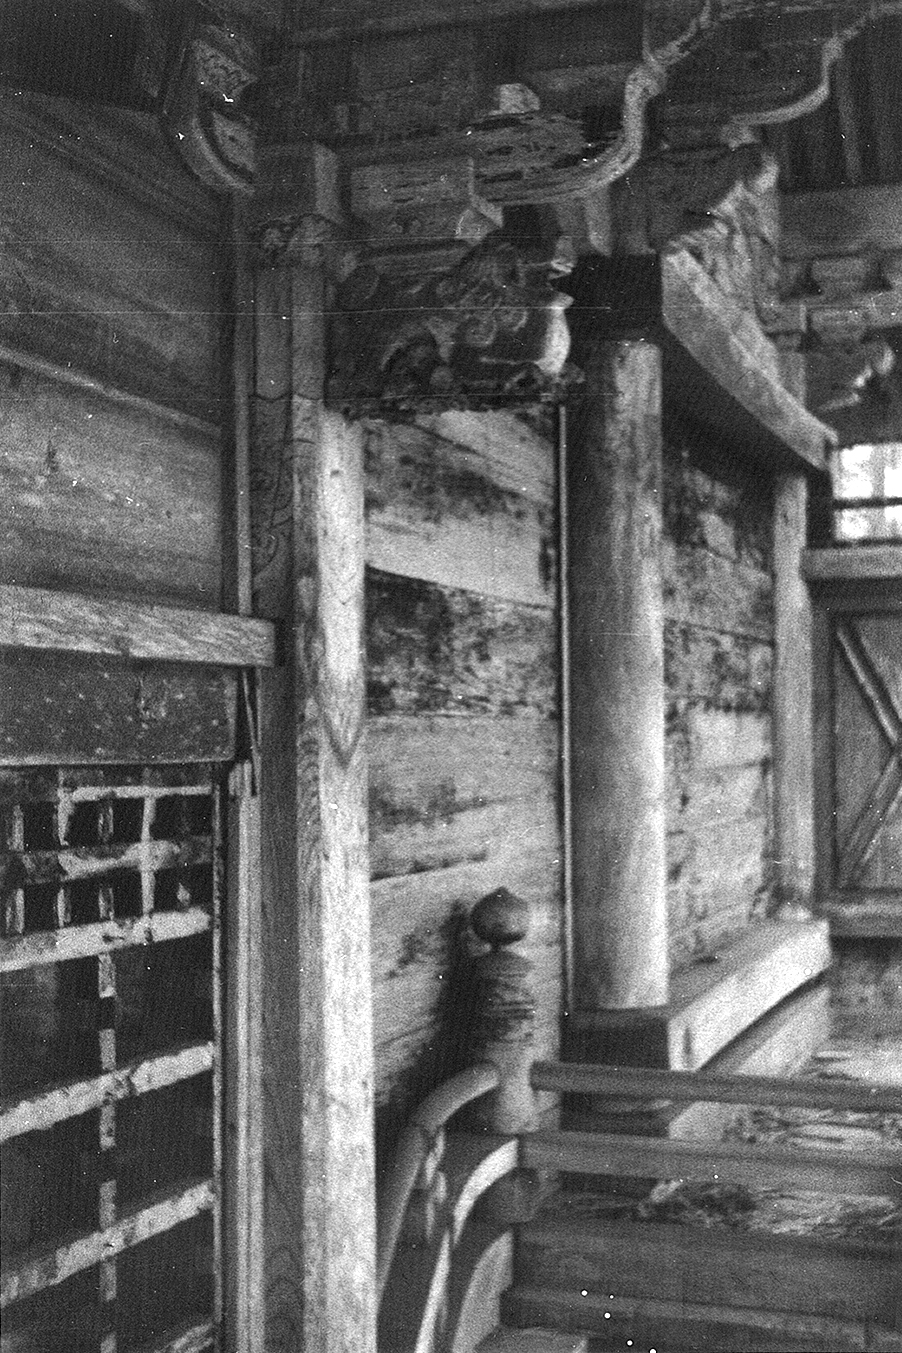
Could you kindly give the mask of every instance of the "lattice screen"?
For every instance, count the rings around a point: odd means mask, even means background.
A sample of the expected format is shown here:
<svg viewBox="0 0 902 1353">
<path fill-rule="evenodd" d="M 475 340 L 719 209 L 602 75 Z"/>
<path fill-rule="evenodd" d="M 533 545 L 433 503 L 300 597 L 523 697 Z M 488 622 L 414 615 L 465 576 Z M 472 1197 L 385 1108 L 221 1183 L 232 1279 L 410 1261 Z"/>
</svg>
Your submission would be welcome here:
<svg viewBox="0 0 902 1353">
<path fill-rule="evenodd" d="M 163 1353 L 198 1353 L 218 1346 L 220 1119 L 218 936 L 221 858 L 217 783 L 211 767 L 96 768 L 0 772 L 2 917 L 3 1033 L 2 1131 L 3 1353 Z"/>
</svg>

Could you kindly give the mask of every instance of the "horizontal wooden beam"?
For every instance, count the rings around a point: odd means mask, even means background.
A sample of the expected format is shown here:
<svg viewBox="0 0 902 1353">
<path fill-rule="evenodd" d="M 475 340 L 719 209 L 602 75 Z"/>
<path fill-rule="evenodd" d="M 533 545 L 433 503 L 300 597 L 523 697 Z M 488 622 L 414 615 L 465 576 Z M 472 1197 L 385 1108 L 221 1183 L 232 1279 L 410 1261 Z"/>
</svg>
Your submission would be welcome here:
<svg viewBox="0 0 902 1353">
<path fill-rule="evenodd" d="M 781 249 L 784 258 L 805 259 L 824 256 L 869 253 L 902 249 L 902 183 L 871 185 L 815 192 L 783 195 L 781 203 Z"/>
<path fill-rule="evenodd" d="M 796 1188 L 829 1194 L 851 1194 L 892 1198 L 902 1197 L 899 1150 L 871 1150 L 864 1152 L 825 1148 L 794 1148 L 671 1140 L 587 1132 L 545 1131 L 522 1138 L 522 1163 L 526 1168 L 547 1169 L 583 1174 L 738 1183 L 758 1188 Z"/>
<path fill-rule="evenodd" d="M 820 1108 L 838 1110 L 902 1113 L 902 1089 L 888 1086 L 792 1079 L 749 1075 L 733 1076 L 706 1075 L 700 1072 L 684 1072 L 575 1063 L 537 1062 L 532 1069 L 531 1081 L 535 1089 L 555 1092 L 691 1103 L 702 1100 L 714 1102 Z"/>
<path fill-rule="evenodd" d="M 771 462 L 775 471 L 826 470 L 826 450 L 837 441 L 835 432 L 805 409 L 781 382 L 775 350 L 751 318 L 715 284 L 695 259 L 683 251 L 661 259 L 661 298 L 663 325 L 672 342 L 665 347 L 665 390 L 687 413 L 721 431 L 737 454 Z"/>
<path fill-rule="evenodd" d="M 213 1048 L 211 1043 L 202 1043 L 167 1052 L 153 1058 L 140 1061 L 93 1078 L 61 1084 L 36 1094 L 0 1102 L 0 1143 L 35 1130 L 43 1131 L 55 1124 L 122 1099 L 154 1091 L 209 1071 L 213 1063 Z"/>
<path fill-rule="evenodd" d="M 820 903 L 818 910 L 820 915 L 828 920 L 832 935 L 854 938 L 902 939 L 902 898 L 882 893 L 855 890 L 835 894 Z"/>
<path fill-rule="evenodd" d="M 205 1179 L 167 1196 L 136 1212 L 124 1216 L 111 1227 L 81 1237 L 61 1246 L 5 1267 L 0 1278 L 0 1308 L 39 1292 L 172 1228 L 213 1207 L 216 1200 L 216 1191 L 211 1180 Z"/>
<path fill-rule="evenodd" d="M 136 1353 L 204 1353 L 213 1346 L 215 1332 L 213 1322 L 206 1321 L 200 1323 L 185 1325 L 179 1329 L 154 1338 L 134 1351 Z"/>
<path fill-rule="evenodd" d="M 801 565 L 803 576 L 810 581 L 866 580 L 875 579 L 902 579 L 902 544 L 897 545 L 871 546 L 865 545 L 842 548 L 807 549 L 802 552 Z"/>
<path fill-rule="evenodd" d="M 211 915 L 202 908 L 194 906 L 181 911 L 161 912 L 132 919 L 113 919 L 54 930 L 37 931 L 0 939 L 0 973 L 46 964 L 92 957 L 102 953 L 133 946 L 183 939 L 211 929 Z"/>
<path fill-rule="evenodd" d="M 20 369 L 96 396 L 123 407 L 160 419 L 186 431 L 216 439 L 220 434 L 220 427 L 216 424 L 176 408 L 127 391 L 76 369 L 53 362 L 21 349 L 0 342 L 0 364 Z"/>
<path fill-rule="evenodd" d="M 124 601 L 111 601 L 79 594 L 0 584 L 0 646 L 104 655 L 129 659 L 213 665 L 269 668 L 276 664 L 274 624 L 258 619 Z"/>
</svg>

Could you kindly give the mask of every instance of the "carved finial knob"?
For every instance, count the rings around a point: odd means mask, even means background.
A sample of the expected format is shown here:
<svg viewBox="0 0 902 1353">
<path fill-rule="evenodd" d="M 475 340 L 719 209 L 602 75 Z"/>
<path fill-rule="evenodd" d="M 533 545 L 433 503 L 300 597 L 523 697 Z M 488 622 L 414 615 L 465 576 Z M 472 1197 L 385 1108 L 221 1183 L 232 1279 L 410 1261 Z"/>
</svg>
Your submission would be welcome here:
<svg viewBox="0 0 902 1353">
<path fill-rule="evenodd" d="M 506 887 L 500 887 L 482 898 L 474 907 L 470 916 L 471 925 L 477 937 L 495 950 L 518 942 L 525 938 L 529 928 L 529 906 L 527 902 L 513 894 Z"/>
</svg>

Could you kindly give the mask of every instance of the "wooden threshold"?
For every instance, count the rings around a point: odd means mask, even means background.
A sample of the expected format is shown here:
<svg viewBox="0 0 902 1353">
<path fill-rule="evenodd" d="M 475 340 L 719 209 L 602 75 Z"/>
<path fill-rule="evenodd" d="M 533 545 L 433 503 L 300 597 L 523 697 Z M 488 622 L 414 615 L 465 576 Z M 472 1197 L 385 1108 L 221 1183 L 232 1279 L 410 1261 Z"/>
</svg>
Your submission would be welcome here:
<svg viewBox="0 0 902 1353">
<path fill-rule="evenodd" d="M 41 649 L 133 659 L 224 666 L 269 668 L 275 666 L 275 627 L 270 623 L 259 619 L 85 596 L 80 594 L 0 584 L 0 646 L 23 649 Z"/>
<path fill-rule="evenodd" d="M 835 432 L 809 412 L 782 384 L 773 347 L 758 327 L 736 303 L 724 295 L 696 260 L 683 251 L 661 259 L 661 305 L 665 337 L 665 390 L 687 414 L 721 432 L 738 454 L 771 463 L 775 471 L 825 471 L 827 448 L 837 443 Z"/>
<path fill-rule="evenodd" d="M 802 574 L 809 582 L 852 580 L 902 579 L 902 544 L 896 545 L 871 546 L 865 545 L 836 548 L 807 549 L 802 552 L 801 561 Z"/>
</svg>

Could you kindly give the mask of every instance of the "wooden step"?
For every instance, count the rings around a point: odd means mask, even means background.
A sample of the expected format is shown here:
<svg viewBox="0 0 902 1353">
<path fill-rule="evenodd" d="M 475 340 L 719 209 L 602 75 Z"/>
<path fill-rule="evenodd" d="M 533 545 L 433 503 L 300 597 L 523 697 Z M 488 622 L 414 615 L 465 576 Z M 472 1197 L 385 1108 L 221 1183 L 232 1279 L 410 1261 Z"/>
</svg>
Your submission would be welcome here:
<svg viewBox="0 0 902 1353">
<path fill-rule="evenodd" d="M 592 1218 L 582 1222 L 558 1218 L 537 1221 L 522 1229 L 516 1246 L 517 1282 L 552 1287 L 564 1292 L 633 1299 L 652 1293 L 661 1301 L 758 1309 L 772 1309 L 845 1321 L 869 1321 L 902 1329 L 902 1295 L 899 1282 L 900 1246 L 861 1240 L 825 1240 L 673 1224 L 617 1222 Z"/>
<path fill-rule="evenodd" d="M 563 1292 L 549 1287 L 518 1285 L 506 1293 L 501 1307 L 507 1324 L 528 1326 L 537 1324 L 590 1335 L 596 1350 L 632 1350 L 659 1353 L 902 1353 L 902 1334 L 864 1321 L 842 1321 L 816 1316 L 802 1316 L 774 1310 L 728 1307 L 661 1300 Z"/>
<path fill-rule="evenodd" d="M 656 1065 L 678 1070 L 697 1070 L 708 1064 L 790 996 L 805 987 L 826 970 L 831 962 L 828 924 L 823 919 L 799 922 L 759 921 L 719 953 L 715 962 L 694 965 L 672 976 L 669 1004 L 658 1010 L 596 1012 L 573 1016 L 568 1060 L 628 1065 Z"/>
</svg>

